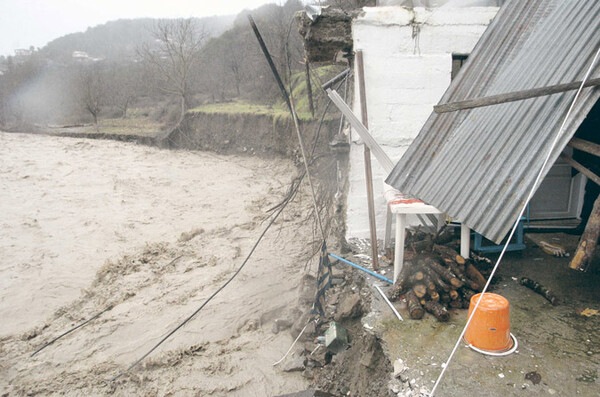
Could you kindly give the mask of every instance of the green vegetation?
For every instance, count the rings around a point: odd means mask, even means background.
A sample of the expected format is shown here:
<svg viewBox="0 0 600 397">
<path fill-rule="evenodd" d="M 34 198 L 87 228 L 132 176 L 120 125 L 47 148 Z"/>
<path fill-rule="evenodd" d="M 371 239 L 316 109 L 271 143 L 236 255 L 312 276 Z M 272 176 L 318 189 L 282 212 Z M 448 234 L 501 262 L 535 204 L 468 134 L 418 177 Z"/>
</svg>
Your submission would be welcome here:
<svg viewBox="0 0 600 397">
<path fill-rule="evenodd" d="M 251 103 L 243 100 L 234 100 L 234 101 L 219 103 L 213 103 L 199 106 L 188 111 L 188 113 L 221 114 L 241 114 L 264 115 L 272 116 L 275 118 L 290 117 L 290 115 L 286 105 L 282 104 L 279 104 L 275 106 Z M 306 112 L 297 113 L 300 120 L 307 120 L 311 119 L 310 113 Z"/>
</svg>

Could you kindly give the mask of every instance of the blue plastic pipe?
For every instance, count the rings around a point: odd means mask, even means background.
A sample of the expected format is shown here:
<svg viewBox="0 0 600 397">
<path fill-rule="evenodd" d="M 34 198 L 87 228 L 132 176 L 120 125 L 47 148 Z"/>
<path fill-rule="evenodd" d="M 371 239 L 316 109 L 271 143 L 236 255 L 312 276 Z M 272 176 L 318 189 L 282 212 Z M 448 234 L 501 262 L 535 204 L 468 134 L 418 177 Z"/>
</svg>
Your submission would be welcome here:
<svg viewBox="0 0 600 397">
<path fill-rule="evenodd" d="M 393 281 L 385 277 L 365 268 L 355 264 L 345 259 L 333 254 L 329 253 L 328 254 L 328 255 L 341 261 L 351 266 L 369 274 L 377 278 L 387 282 L 393 285 Z"/>
</svg>

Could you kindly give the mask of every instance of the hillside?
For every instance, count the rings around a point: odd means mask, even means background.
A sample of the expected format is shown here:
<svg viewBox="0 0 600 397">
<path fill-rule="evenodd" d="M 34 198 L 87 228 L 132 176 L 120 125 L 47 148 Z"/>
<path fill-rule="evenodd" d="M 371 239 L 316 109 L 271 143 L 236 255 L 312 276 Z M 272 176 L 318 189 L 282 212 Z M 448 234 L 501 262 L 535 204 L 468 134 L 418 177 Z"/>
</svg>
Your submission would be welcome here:
<svg viewBox="0 0 600 397">
<path fill-rule="evenodd" d="M 70 59 L 74 51 L 83 51 L 93 58 L 100 58 L 108 60 L 122 60 L 131 59 L 136 56 L 136 49 L 143 44 L 154 40 L 152 33 L 153 28 L 159 20 L 150 18 L 141 19 L 121 19 L 93 27 L 89 27 L 86 31 L 69 34 L 49 42 L 40 52 L 44 57 L 57 61 Z M 199 26 L 203 27 L 210 37 L 216 37 L 232 27 L 235 18 L 234 14 L 229 16 L 217 16 L 201 18 L 196 18 Z"/>
</svg>

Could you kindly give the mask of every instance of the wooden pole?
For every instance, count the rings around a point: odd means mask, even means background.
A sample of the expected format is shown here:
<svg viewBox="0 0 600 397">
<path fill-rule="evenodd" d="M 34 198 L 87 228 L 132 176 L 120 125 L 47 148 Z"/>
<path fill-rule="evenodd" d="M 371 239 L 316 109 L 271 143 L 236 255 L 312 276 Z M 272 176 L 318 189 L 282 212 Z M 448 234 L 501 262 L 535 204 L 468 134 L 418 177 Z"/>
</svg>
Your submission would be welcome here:
<svg viewBox="0 0 600 397">
<path fill-rule="evenodd" d="M 310 76 L 310 67 L 308 59 L 306 59 L 305 62 L 305 76 L 307 91 L 307 95 L 309 103 L 309 109 L 311 113 L 311 115 L 314 119 L 315 113 L 313 99 L 312 86 Z"/>
<path fill-rule="evenodd" d="M 600 156 L 600 145 L 581 139 L 577 138 L 573 138 L 568 145 L 574 148 L 596 156 Z"/>
<path fill-rule="evenodd" d="M 567 155 L 561 154 L 559 157 L 572 167 L 576 169 L 598 185 L 600 186 L 600 176 L 597 175 L 590 170 Z"/>
<path fill-rule="evenodd" d="M 582 83 L 580 80 L 576 82 L 561 84 L 544 87 L 525 90 L 472 99 L 433 106 L 436 113 L 444 113 L 487 106 L 533 98 L 537 97 L 550 95 L 579 89 Z M 585 82 L 584 87 L 600 86 L 600 78 L 594 78 Z"/>
<path fill-rule="evenodd" d="M 596 249 L 600 235 L 600 195 L 596 200 L 584 231 L 580 239 L 579 243 L 569 267 L 572 269 L 582 271 L 586 271 L 593 257 L 595 248 Z"/>
<path fill-rule="evenodd" d="M 371 241 L 373 268 L 375 270 L 379 270 L 378 257 L 376 226 L 373 189 L 372 172 L 371 155 L 370 150 L 367 145 L 364 145 L 364 156 L 366 181 L 370 234 Z M 366 96 L 365 88 L 364 67 L 362 51 L 356 51 L 356 60 L 357 74 L 359 86 L 360 103 L 362 120 L 363 125 L 368 129 L 368 118 Z"/>
</svg>

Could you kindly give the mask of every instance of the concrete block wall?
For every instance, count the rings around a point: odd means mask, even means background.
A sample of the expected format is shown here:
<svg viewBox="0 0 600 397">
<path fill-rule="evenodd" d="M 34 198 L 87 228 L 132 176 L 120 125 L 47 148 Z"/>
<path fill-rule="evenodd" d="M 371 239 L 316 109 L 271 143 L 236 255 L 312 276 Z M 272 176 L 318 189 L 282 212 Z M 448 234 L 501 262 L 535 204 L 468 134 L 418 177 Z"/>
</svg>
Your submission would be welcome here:
<svg viewBox="0 0 600 397">
<path fill-rule="evenodd" d="M 469 54 L 497 12 L 497 7 L 435 8 L 373 7 L 364 9 L 364 13 L 353 21 L 354 50 L 363 50 L 369 128 L 373 136 L 393 161 L 397 162 L 417 135 L 450 83 L 452 63 L 452 54 Z M 353 131 L 350 155 L 349 188 L 347 207 L 347 237 L 369 238 L 369 232 L 363 147 L 357 133 Z M 387 175 L 373 157 L 374 192 L 378 238 L 383 239 L 385 224 L 386 203 L 383 197 L 383 184 Z M 360 115 L 358 88 L 354 100 L 354 113 Z"/>
</svg>

